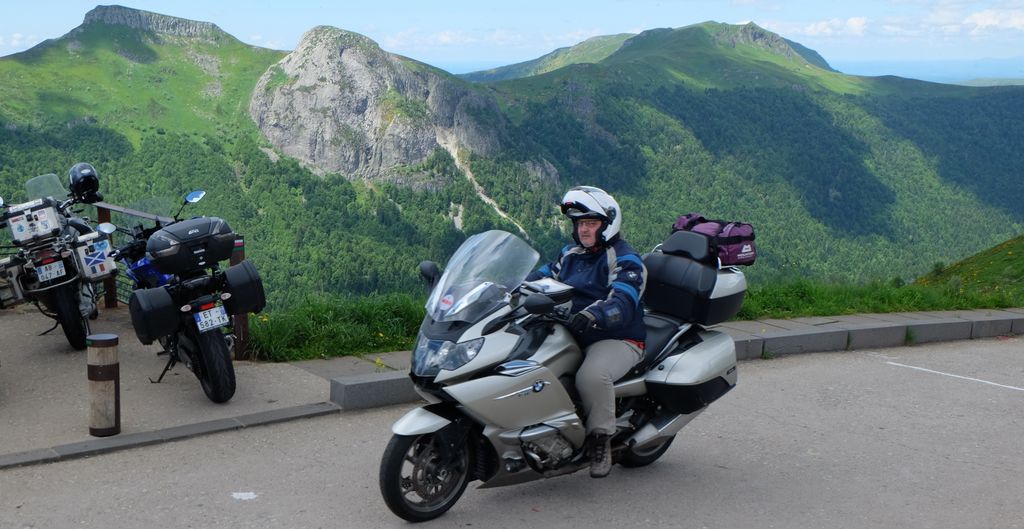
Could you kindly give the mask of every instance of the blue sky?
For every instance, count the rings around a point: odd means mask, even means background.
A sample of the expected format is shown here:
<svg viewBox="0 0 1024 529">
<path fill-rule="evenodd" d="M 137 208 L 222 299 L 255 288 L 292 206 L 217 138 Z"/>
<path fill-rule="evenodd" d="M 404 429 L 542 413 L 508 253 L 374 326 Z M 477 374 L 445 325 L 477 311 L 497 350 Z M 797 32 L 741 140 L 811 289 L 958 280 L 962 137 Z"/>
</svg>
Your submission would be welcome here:
<svg viewBox="0 0 1024 529">
<path fill-rule="evenodd" d="M 959 0 L 861 0 L 854 2 L 795 0 L 519 0 L 512 2 L 379 0 L 371 2 L 297 0 L 283 1 L 250 0 L 245 2 L 178 0 L 123 0 L 121 5 L 190 19 L 213 22 L 242 41 L 260 46 L 289 50 L 294 48 L 304 32 L 317 25 L 329 25 L 361 33 L 378 42 L 385 50 L 405 55 L 456 73 L 525 61 L 596 35 L 641 31 L 658 27 L 680 27 L 709 20 L 730 23 L 754 22 L 819 52 L 834 67 L 848 73 L 875 75 L 886 73 L 924 78 L 940 75 L 1024 77 L 1024 0 L 963 1 Z M 97 5 L 95 1 L 55 0 L 32 2 L 0 0 L 0 56 L 22 51 L 46 39 L 59 37 L 81 23 L 85 13 Z"/>
</svg>

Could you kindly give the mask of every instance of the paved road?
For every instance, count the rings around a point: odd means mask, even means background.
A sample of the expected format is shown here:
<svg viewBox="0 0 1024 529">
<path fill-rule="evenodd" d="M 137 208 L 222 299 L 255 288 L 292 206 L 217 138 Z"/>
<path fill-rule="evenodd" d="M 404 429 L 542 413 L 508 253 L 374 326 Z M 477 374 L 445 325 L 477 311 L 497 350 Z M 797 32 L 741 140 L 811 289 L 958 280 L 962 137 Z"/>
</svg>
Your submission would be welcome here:
<svg viewBox="0 0 1024 529">
<path fill-rule="evenodd" d="M 1024 444 L 1024 339 L 1008 338 L 856 352 L 803 355 L 741 363 L 739 386 L 684 430 L 660 462 L 639 470 L 614 469 L 611 479 L 591 480 L 584 473 L 500 489 L 476 490 L 473 485 L 451 512 L 427 527 L 454 527 L 919 528 L 1024 528 Z M 409 405 L 297 421 L 218 434 L 88 458 L 0 471 L 0 526 L 5 529 L 77 527 L 260 528 L 394 527 L 406 525 L 387 511 L 377 489 L 377 468 L 390 425 Z"/>
</svg>

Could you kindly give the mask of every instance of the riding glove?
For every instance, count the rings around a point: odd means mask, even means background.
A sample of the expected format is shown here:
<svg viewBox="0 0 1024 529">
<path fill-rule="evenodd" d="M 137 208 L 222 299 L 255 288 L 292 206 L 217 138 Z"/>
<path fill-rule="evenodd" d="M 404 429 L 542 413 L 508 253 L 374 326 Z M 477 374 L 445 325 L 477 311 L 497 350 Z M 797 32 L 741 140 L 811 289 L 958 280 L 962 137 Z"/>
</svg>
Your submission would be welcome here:
<svg viewBox="0 0 1024 529">
<path fill-rule="evenodd" d="M 582 310 L 573 316 L 569 323 L 570 330 L 577 334 L 581 334 L 592 327 L 595 322 L 595 318 L 588 310 Z"/>
</svg>

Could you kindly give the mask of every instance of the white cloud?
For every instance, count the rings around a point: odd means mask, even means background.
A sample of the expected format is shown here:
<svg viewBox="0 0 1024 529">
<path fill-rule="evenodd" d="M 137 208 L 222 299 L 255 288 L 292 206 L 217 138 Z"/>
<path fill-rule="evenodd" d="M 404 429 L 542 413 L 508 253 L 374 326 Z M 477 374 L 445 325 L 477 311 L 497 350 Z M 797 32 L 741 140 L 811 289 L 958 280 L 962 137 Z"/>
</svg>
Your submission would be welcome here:
<svg viewBox="0 0 1024 529">
<path fill-rule="evenodd" d="M 969 28 L 971 34 L 977 35 L 985 32 L 991 29 L 1000 30 L 1013 30 L 1024 31 L 1024 10 L 998 9 L 988 9 L 986 10 L 972 13 L 963 20 L 963 24 L 965 28 Z"/>
<path fill-rule="evenodd" d="M 947 5 L 942 5 L 929 12 L 923 19 L 923 25 L 928 26 L 944 26 L 957 25 L 962 21 L 963 17 L 962 10 L 953 6 Z"/>
<path fill-rule="evenodd" d="M 21 33 L 14 33 L 11 37 L 10 46 L 15 47 L 21 46 L 25 39 L 24 35 Z"/>
<path fill-rule="evenodd" d="M 795 29 L 794 33 L 807 36 L 814 37 L 845 36 L 863 36 L 867 28 L 868 19 L 864 17 L 852 17 L 845 20 L 835 18 L 814 22 Z"/>
<path fill-rule="evenodd" d="M 854 17 L 848 19 L 846 22 L 846 29 L 849 35 L 859 36 L 863 35 L 867 26 L 867 18 L 863 17 Z"/>
</svg>

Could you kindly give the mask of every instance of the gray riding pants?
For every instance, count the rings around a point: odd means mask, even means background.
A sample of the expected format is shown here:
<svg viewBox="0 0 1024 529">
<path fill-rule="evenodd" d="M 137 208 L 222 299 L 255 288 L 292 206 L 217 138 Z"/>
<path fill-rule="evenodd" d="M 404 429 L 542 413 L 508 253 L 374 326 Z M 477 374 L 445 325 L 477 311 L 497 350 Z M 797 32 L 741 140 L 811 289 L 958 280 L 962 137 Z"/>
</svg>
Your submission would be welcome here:
<svg viewBox="0 0 1024 529">
<path fill-rule="evenodd" d="M 576 375 L 576 386 L 580 394 L 584 409 L 586 429 L 587 434 L 598 433 L 610 435 L 615 433 L 615 409 L 614 382 L 624 375 L 642 359 L 643 351 L 632 343 L 622 340 L 602 340 L 590 345 L 585 352 L 585 358 Z"/>
</svg>

